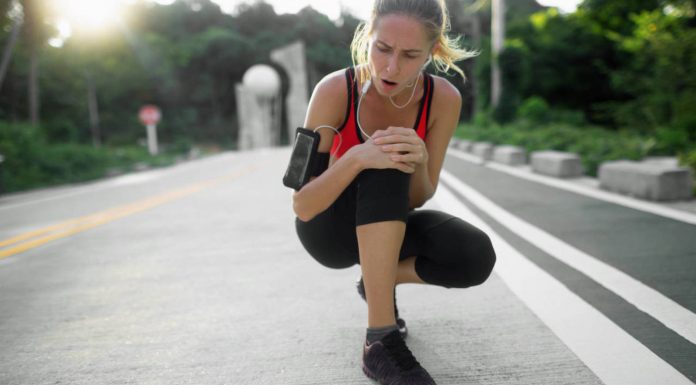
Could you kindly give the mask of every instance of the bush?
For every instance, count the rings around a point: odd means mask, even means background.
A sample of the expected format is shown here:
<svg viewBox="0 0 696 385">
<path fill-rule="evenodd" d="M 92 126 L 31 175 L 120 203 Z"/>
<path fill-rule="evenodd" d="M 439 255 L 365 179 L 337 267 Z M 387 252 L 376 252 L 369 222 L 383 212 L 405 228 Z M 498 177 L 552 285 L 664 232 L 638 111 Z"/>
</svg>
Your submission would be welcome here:
<svg viewBox="0 0 696 385">
<path fill-rule="evenodd" d="M 692 176 L 694 177 L 694 186 L 693 188 L 694 196 L 696 196 L 696 149 L 694 147 L 688 151 L 683 152 L 678 155 L 679 164 L 685 167 L 690 167 L 692 172 Z"/>
<path fill-rule="evenodd" d="M 77 182 L 95 179 L 104 175 L 109 165 L 109 157 L 107 152 L 89 146 L 71 143 L 48 146 L 42 151 L 42 155 L 36 161 L 43 175 L 42 184 L 46 184 L 51 185 L 56 184 Z"/>
<path fill-rule="evenodd" d="M 174 164 L 177 155 L 187 154 L 193 145 L 188 140 L 179 140 L 170 146 L 163 146 L 164 151 L 156 156 L 150 156 L 146 148 L 137 146 L 110 148 L 95 148 L 90 145 L 72 143 L 48 144 L 40 128 L 25 124 L 12 124 L 0 121 L 0 153 L 5 159 L 0 165 L 0 192 L 8 192 L 24 190 L 32 188 L 85 181 L 103 177 L 111 168 L 123 172 L 132 170 L 136 164 L 145 164 L 154 168 Z"/>
<path fill-rule="evenodd" d="M 565 124 L 557 123 L 537 126 L 532 129 L 526 124 L 519 123 L 501 126 L 496 124 L 485 127 L 467 124 L 458 126 L 455 136 L 477 141 L 487 141 L 496 144 L 506 144 L 519 146 L 525 148 L 527 152 L 546 150 L 552 150 L 573 152 L 579 154 L 587 175 L 596 176 L 599 165 L 606 160 L 629 159 L 637 160 L 649 155 L 656 155 L 655 151 L 657 140 L 653 137 L 646 137 L 630 131 L 609 131 L 598 127 L 590 126 L 581 128 Z"/>
<path fill-rule="evenodd" d="M 45 139 L 37 127 L 24 124 L 11 124 L 0 121 L 0 152 L 3 156 L 4 160 L 0 167 L 0 191 L 13 191 L 37 185 L 43 176 L 40 168 L 35 160 L 39 158 L 42 151 L 45 147 Z"/>
<path fill-rule="evenodd" d="M 24 124 L 14 124 L 0 123 L 0 152 L 4 157 L 4 161 L 0 167 L 0 185 L 3 191 L 18 191 L 35 187 L 82 181 L 97 178 L 104 175 L 109 163 L 108 154 L 91 146 L 76 144 L 64 144 L 48 145 L 39 128 Z"/>
<path fill-rule="evenodd" d="M 545 123 L 549 121 L 550 115 L 550 111 L 548 103 L 541 97 L 534 96 L 525 100 L 519 108 L 517 112 L 518 118 L 525 120 L 531 123 Z"/>
</svg>

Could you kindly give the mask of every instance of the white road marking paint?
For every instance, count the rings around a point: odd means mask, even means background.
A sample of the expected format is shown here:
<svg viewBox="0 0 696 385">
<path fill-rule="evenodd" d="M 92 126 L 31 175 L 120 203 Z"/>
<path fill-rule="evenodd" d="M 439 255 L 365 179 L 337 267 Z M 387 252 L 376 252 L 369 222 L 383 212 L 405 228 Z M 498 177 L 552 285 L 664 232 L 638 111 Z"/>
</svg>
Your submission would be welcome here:
<svg viewBox="0 0 696 385">
<path fill-rule="evenodd" d="M 518 177 L 576 193 L 650 213 L 691 224 L 696 224 L 696 215 L 691 213 L 662 206 L 658 204 L 614 193 L 577 184 L 564 180 L 522 170 L 522 169 L 493 162 L 486 162 L 484 166 Z M 481 165 L 481 161 L 479 157 L 451 148 L 449 148 L 447 153 L 460 159 Z"/>
<path fill-rule="evenodd" d="M 440 185 L 433 199 L 442 209 L 469 222 L 489 235 L 496 251 L 497 257 L 495 272 L 506 284 L 558 337 L 573 352 L 607 385 L 652 385 L 657 384 L 686 385 L 693 384 L 691 381 L 635 339 L 545 271 L 534 264 L 505 241 L 484 222 L 459 201 L 446 186 Z"/>
<path fill-rule="evenodd" d="M 170 176 L 184 172 L 194 167 L 199 166 L 206 162 L 229 161 L 234 160 L 244 153 L 244 151 L 230 153 L 225 153 L 171 166 L 164 169 L 156 169 L 115 177 L 93 182 L 85 186 L 75 187 L 65 187 L 69 192 L 61 194 L 44 197 L 12 204 L 3 205 L 0 199 L 0 211 L 66 198 L 82 194 L 94 192 L 113 187 L 119 187 L 125 185 L 140 183 L 155 179 L 164 175 Z M 29 192 L 25 193 L 18 193 L 27 195 L 36 194 L 50 194 L 50 192 Z M 245 151 L 248 153 L 253 151 Z M 262 154 L 266 155 L 264 151 Z"/>
<path fill-rule="evenodd" d="M 465 184 L 444 169 L 441 178 L 454 189 L 466 197 L 475 205 L 490 215 L 498 222 L 555 258 L 563 262 L 586 275 L 601 285 L 610 290 L 688 340 L 696 345 L 696 315 L 674 301 L 648 286 L 619 270 L 590 255 L 583 252 L 535 226 L 513 215 L 500 207 L 469 186 Z"/>
<path fill-rule="evenodd" d="M 158 178 L 162 176 L 163 172 L 152 172 L 132 174 L 121 176 L 112 180 L 109 184 L 111 186 L 121 186 L 141 183 L 153 180 Z"/>
<path fill-rule="evenodd" d="M 16 208 L 49 201 L 58 200 L 69 197 L 102 190 L 105 189 L 146 182 L 146 181 L 153 180 L 161 176 L 164 172 L 160 170 L 152 170 L 133 174 L 129 174 L 112 178 L 104 181 L 100 181 L 83 187 L 79 187 L 75 189 L 69 188 L 71 191 L 64 194 L 60 194 L 13 204 L 5 205 L 0 206 L 0 210 L 4 210 Z"/>
</svg>

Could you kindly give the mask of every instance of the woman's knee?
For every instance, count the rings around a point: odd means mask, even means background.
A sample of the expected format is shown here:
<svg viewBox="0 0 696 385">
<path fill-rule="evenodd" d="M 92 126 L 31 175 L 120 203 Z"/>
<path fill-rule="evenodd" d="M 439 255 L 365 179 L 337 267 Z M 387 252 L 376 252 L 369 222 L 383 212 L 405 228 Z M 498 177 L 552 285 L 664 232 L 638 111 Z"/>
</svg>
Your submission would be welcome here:
<svg viewBox="0 0 696 385">
<path fill-rule="evenodd" d="M 449 287 L 464 288 L 483 284 L 490 276 L 496 263 L 496 254 L 489 236 L 483 231 L 460 219 L 460 217 L 444 225 L 451 228 L 442 230 L 450 232 L 449 242 L 440 241 L 443 245 L 442 254 L 451 256 L 448 262 L 450 268 L 449 274 L 450 280 Z M 455 232 L 459 236 L 452 236 Z"/>
<path fill-rule="evenodd" d="M 478 242 L 477 252 L 472 256 L 475 260 L 475 267 L 468 276 L 470 286 L 474 286 L 482 284 L 490 277 L 497 259 L 496 254 L 489 236 L 482 231 L 477 236 Z"/>
<path fill-rule="evenodd" d="M 487 281 L 493 271 L 493 267 L 495 267 L 496 257 L 491 239 L 487 234 L 477 228 L 476 231 L 469 234 L 466 240 L 466 245 L 462 248 L 465 254 L 460 256 L 460 261 L 466 261 L 465 266 L 462 266 L 462 272 L 463 282 L 467 287 L 480 285 Z"/>
</svg>

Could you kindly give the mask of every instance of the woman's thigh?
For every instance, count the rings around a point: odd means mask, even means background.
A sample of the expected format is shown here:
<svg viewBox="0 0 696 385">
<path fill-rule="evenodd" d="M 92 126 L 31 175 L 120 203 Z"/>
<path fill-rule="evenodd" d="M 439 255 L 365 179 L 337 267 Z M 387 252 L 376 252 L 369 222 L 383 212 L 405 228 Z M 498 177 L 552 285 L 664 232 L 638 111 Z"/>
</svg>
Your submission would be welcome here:
<svg viewBox="0 0 696 385">
<path fill-rule="evenodd" d="M 302 221 L 295 217 L 295 226 L 298 237 L 307 252 L 321 264 L 330 268 L 347 268 L 358 263 L 359 257 L 353 249 L 353 243 L 357 244 L 357 239 L 355 235 L 355 206 L 353 202 L 354 188 L 352 184 L 347 187 L 330 207 L 307 222 Z"/>
<path fill-rule="evenodd" d="M 366 169 L 361 172 L 344 190 L 330 207 L 306 223 L 296 218 L 296 230 L 301 242 L 310 255 L 323 265 L 334 268 L 344 268 L 359 263 L 358 242 L 356 231 L 356 226 L 377 222 L 394 220 L 406 222 L 408 211 L 408 192 L 410 175 L 395 169 Z"/>
<path fill-rule="evenodd" d="M 296 230 L 305 249 L 322 265 L 332 268 L 346 268 L 359 263 L 358 241 L 355 228 L 360 221 L 391 220 L 404 220 L 407 224 L 399 257 L 400 261 L 416 255 L 416 271 L 423 280 L 429 283 L 447 287 L 468 287 L 485 281 L 490 273 L 495 262 L 495 255 L 488 236 L 479 229 L 459 218 L 441 211 L 424 209 L 408 211 L 404 205 L 402 191 L 396 189 L 402 203 L 396 204 L 391 203 L 385 207 L 373 205 L 368 192 L 372 191 L 376 194 L 394 190 L 395 184 L 388 184 L 390 188 L 384 188 L 386 181 L 399 183 L 404 188 L 400 175 L 377 170 L 361 174 L 346 188 L 329 208 L 308 222 L 296 221 Z M 375 200 L 385 202 L 389 200 L 383 195 Z"/>
</svg>

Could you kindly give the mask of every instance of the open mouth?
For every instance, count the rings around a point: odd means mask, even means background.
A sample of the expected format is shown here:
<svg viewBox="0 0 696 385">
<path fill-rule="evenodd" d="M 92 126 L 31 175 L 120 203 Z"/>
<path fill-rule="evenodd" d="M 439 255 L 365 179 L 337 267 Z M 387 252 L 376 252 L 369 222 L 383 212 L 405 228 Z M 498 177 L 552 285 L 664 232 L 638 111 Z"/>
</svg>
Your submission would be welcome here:
<svg viewBox="0 0 696 385">
<path fill-rule="evenodd" d="M 385 85 L 393 86 L 397 85 L 397 83 L 385 80 L 386 79 L 382 79 L 383 83 L 387 84 Z"/>
</svg>

